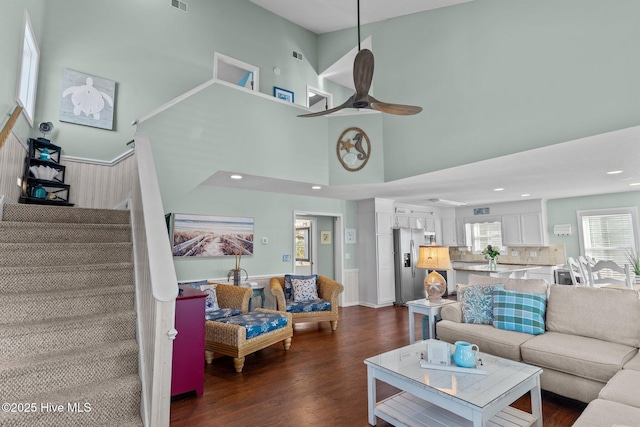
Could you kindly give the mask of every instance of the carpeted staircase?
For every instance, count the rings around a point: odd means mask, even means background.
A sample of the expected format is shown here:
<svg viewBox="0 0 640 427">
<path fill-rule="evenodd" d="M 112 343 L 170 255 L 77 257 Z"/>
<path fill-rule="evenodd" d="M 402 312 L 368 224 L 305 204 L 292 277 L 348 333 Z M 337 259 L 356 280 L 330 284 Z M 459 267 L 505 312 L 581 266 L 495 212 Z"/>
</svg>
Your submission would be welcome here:
<svg viewBox="0 0 640 427">
<path fill-rule="evenodd" d="M 15 403 L 8 413 L 4 404 L 0 413 L 0 426 L 143 426 L 140 414 L 141 385 L 138 373 L 138 345 L 135 338 L 136 320 L 134 305 L 134 290 L 131 233 L 128 211 L 100 210 L 38 205 L 10 204 L 4 206 L 3 218 L 0 222 L 0 403 Z"/>
</svg>

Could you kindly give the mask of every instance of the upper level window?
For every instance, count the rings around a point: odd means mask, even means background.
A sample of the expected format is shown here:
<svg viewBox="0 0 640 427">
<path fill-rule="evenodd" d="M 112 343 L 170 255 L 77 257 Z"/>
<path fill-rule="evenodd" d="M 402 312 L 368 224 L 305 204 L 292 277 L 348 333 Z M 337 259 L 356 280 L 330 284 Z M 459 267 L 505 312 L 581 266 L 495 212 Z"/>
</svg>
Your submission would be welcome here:
<svg viewBox="0 0 640 427">
<path fill-rule="evenodd" d="M 214 78 L 223 81 L 228 82 L 253 91 L 259 91 L 259 67 L 257 67 L 231 57 L 215 52 L 214 55 Z"/>
<path fill-rule="evenodd" d="M 627 256 L 638 247 L 637 243 L 638 229 L 637 208 L 627 208 L 600 210 L 577 211 L 579 234 L 582 255 L 598 260 L 611 260 L 620 265 L 628 263 Z"/>
<path fill-rule="evenodd" d="M 500 221 L 491 221 L 493 222 L 471 223 L 465 224 L 466 240 L 467 244 L 472 247 L 472 253 L 480 253 L 489 245 L 502 248 L 502 229 Z"/>
<path fill-rule="evenodd" d="M 34 124 L 35 106 L 38 72 L 40 54 L 35 35 L 27 12 L 25 9 L 24 14 L 23 31 L 21 43 L 21 49 L 20 68 L 18 74 L 16 97 L 17 102 L 23 109 L 23 113 L 31 126 Z"/>
</svg>

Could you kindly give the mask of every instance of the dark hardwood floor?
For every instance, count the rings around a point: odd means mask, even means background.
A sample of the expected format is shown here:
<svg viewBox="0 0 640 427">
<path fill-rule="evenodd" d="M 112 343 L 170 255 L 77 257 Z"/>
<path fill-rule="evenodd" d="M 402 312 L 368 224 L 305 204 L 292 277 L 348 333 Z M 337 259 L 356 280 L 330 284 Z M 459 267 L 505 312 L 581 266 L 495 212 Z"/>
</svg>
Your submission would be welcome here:
<svg viewBox="0 0 640 427">
<path fill-rule="evenodd" d="M 173 397 L 171 407 L 171 427 L 221 426 L 276 426 L 315 427 L 336 426 L 367 427 L 367 396 L 366 369 L 363 359 L 408 344 L 408 310 L 404 307 L 390 307 L 377 309 L 355 306 L 341 309 L 338 329 L 332 333 L 328 322 L 296 325 L 290 350 L 285 352 L 280 343 L 247 356 L 243 372 L 239 374 L 234 371 L 232 358 L 224 356 L 217 358 L 205 368 L 205 390 L 203 396 L 196 397 L 195 392 Z M 586 404 L 543 392 L 543 422 L 545 427 L 570 426 L 578 417 Z M 378 382 L 378 399 L 386 398 L 397 391 L 392 387 Z M 528 393 L 512 405 L 523 410 L 531 409 Z M 416 316 L 416 337 L 421 337 L 420 316 Z M 389 426 L 386 422 L 379 420 L 377 426 Z"/>
</svg>

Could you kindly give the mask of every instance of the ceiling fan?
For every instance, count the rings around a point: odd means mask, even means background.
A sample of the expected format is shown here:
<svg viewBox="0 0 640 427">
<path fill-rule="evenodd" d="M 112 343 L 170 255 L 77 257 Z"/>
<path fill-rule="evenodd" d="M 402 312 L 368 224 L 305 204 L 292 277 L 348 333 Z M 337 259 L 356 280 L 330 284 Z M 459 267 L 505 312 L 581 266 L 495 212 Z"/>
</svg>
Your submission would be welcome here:
<svg viewBox="0 0 640 427">
<path fill-rule="evenodd" d="M 347 108 L 376 110 L 385 113 L 399 115 L 414 115 L 422 111 L 422 107 L 388 103 L 377 100 L 368 93 L 371 85 L 374 68 L 374 58 L 373 54 L 369 49 L 360 49 L 360 1 L 358 0 L 357 5 L 358 25 L 357 23 L 358 35 L 358 53 L 354 61 L 353 74 L 356 93 L 345 102 L 339 106 L 323 111 L 300 115 L 297 117 L 316 117 L 326 115 Z"/>
</svg>

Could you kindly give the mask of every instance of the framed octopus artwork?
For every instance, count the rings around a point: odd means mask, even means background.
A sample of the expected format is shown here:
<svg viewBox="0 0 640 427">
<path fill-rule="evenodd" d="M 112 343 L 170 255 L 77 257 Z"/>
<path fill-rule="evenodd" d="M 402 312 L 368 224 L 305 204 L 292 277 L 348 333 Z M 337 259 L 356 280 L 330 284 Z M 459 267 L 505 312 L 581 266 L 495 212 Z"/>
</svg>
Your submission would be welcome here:
<svg viewBox="0 0 640 427">
<path fill-rule="evenodd" d="M 64 69 L 62 79 L 62 90 L 61 94 L 59 120 L 65 122 L 111 130 L 113 129 L 116 83 L 110 80 L 76 71 Z"/>
</svg>

